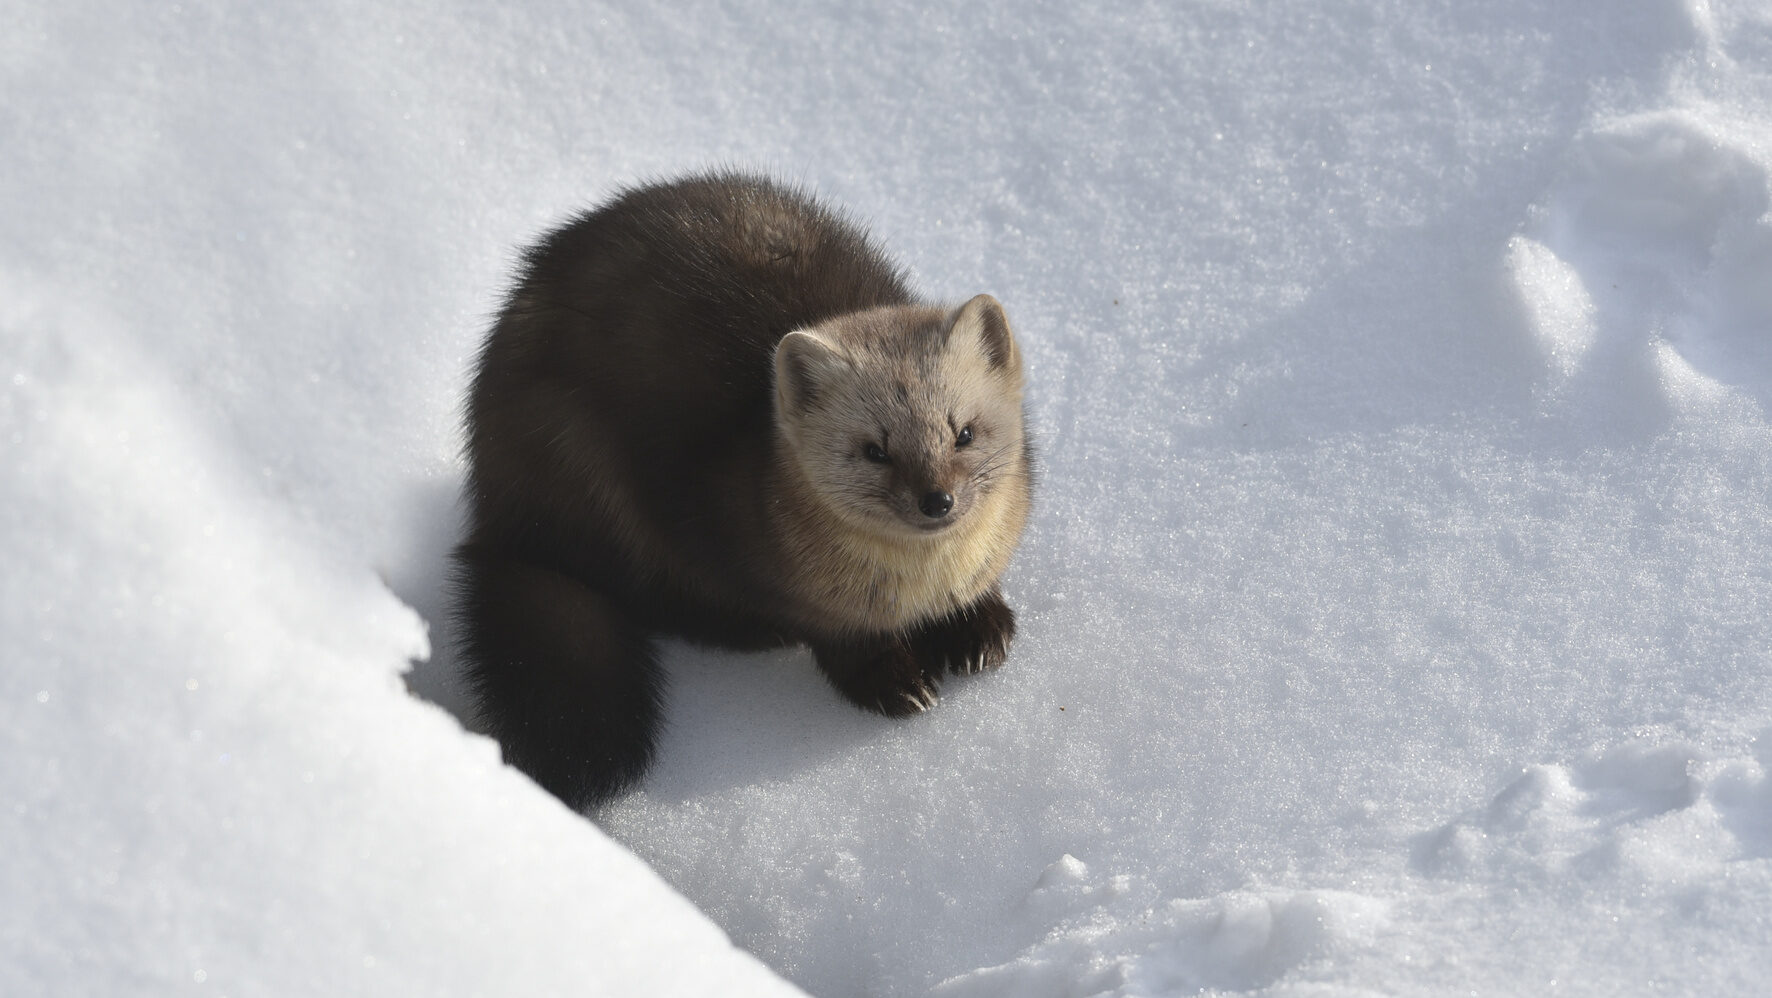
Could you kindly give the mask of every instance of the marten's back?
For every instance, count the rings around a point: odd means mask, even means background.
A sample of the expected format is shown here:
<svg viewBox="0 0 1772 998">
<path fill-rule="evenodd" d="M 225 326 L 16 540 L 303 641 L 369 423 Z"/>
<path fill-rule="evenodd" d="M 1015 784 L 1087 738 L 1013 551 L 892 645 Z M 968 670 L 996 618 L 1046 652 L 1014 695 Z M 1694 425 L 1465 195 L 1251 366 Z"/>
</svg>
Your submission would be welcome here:
<svg viewBox="0 0 1772 998">
<path fill-rule="evenodd" d="M 795 191 L 753 177 L 711 175 L 629 192 L 559 228 L 526 253 L 518 280 L 484 348 L 467 412 L 472 543 L 502 546 L 581 576 L 606 571 L 612 561 L 692 583 L 696 567 L 746 557 L 736 546 L 759 531 L 761 474 L 772 458 L 772 352 L 782 335 L 840 314 L 912 300 L 899 274 L 853 225 Z"/>
</svg>

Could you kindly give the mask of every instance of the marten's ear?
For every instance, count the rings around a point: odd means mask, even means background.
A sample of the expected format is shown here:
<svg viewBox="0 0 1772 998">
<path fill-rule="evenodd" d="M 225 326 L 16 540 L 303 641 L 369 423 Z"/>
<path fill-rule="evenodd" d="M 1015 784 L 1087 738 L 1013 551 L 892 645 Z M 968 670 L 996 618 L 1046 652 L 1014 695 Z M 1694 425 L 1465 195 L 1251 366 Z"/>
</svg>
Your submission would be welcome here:
<svg viewBox="0 0 1772 998">
<path fill-rule="evenodd" d="M 987 358 L 992 368 L 1019 378 L 1021 370 L 1020 354 L 1001 303 L 989 294 L 980 294 L 971 299 L 956 312 L 951 322 L 947 337 L 947 350 L 965 349 L 978 351 Z"/>
<path fill-rule="evenodd" d="M 799 414 L 818 403 L 831 378 L 845 363 L 845 358 L 830 340 L 811 330 L 791 331 L 778 343 L 775 352 L 775 387 L 778 411 L 784 414 Z"/>
</svg>

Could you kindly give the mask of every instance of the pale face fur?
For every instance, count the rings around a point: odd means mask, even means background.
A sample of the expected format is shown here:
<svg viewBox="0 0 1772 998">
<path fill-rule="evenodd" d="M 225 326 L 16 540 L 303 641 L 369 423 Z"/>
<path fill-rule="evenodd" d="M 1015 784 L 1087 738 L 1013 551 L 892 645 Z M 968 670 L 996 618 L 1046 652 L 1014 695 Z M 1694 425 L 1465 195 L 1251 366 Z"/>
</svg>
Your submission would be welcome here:
<svg viewBox="0 0 1772 998">
<path fill-rule="evenodd" d="M 1005 479 L 1023 473 L 1020 357 L 999 304 L 981 295 L 954 313 L 918 306 L 881 309 L 838 318 L 818 328 L 789 334 L 777 351 L 777 408 L 779 424 L 797 465 L 826 507 L 854 530 L 891 536 L 924 536 L 949 531 L 964 523 Z M 946 515 L 931 516 L 928 507 L 940 495 L 952 497 Z"/>
<path fill-rule="evenodd" d="M 776 352 L 776 411 L 790 500 L 782 528 L 797 556 L 807 588 L 831 611 L 859 626 L 899 626 L 962 606 L 997 582 L 1025 522 L 1030 497 L 1022 415 L 1022 369 L 1018 350 L 1000 304 L 982 294 L 955 311 L 912 305 L 847 315 L 785 337 Z M 936 496 L 952 500 L 945 513 L 932 516 Z"/>
</svg>

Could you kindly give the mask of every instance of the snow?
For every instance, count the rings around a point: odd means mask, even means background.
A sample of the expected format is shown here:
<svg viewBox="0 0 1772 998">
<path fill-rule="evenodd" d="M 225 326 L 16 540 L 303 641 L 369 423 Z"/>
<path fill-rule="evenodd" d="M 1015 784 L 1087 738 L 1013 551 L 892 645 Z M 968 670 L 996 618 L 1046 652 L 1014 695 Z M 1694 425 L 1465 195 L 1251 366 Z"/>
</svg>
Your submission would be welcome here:
<svg viewBox="0 0 1772 998">
<path fill-rule="evenodd" d="M 583 5 L 0 3 L 0 546 L 0 993 L 438 993 L 1102 995 L 1760 994 L 1772 955 L 1772 6 L 1762 2 L 1031 3 Z M 821 684 L 804 652 L 743 656 L 670 644 L 670 729 L 644 789 L 582 820 L 498 763 L 495 745 L 461 726 L 441 588 L 461 473 L 457 419 L 471 356 L 523 242 L 618 185 L 722 162 L 808 183 L 864 218 L 934 297 L 991 292 L 1007 305 L 1027 358 L 1042 468 L 1039 510 L 1005 586 L 1023 630 L 1002 671 L 949 682 L 939 708 L 904 723 L 860 715 Z"/>
</svg>

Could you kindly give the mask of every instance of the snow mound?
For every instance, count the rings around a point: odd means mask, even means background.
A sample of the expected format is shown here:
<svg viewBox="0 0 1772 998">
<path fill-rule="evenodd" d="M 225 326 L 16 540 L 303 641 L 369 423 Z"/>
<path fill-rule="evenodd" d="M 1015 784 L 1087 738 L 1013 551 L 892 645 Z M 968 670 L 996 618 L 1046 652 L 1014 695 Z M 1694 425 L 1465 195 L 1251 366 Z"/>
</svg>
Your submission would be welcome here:
<svg viewBox="0 0 1772 998">
<path fill-rule="evenodd" d="M 1048 867 L 1023 903 L 1023 918 L 1054 920 L 1046 937 L 1012 960 L 945 980 L 932 993 L 953 998 L 1053 998 L 1182 994 L 1204 991 L 1250 991 L 1266 988 L 1308 962 L 1369 947 L 1384 924 L 1387 905 L 1375 899 L 1343 891 L 1235 891 L 1204 899 L 1172 899 L 1150 907 L 1133 900 L 1138 892 L 1130 875 L 1094 877 L 1086 865 L 1068 854 Z"/>
<path fill-rule="evenodd" d="M 1565 765 L 1545 764 L 1530 766 L 1483 808 L 1427 834 L 1419 844 L 1415 862 L 1425 874 L 1442 878 L 1518 883 L 1627 881 L 1634 886 L 1663 886 L 1726 877 L 1732 863 L 1767 857 L 1766 830 L 1772 819 L 1772 795 L 1765 769 L 1768 748 L 1762 735 L 1752 756 L 1714 759 L 1687 743 L 1633 742 Z"/>
<path fill-rule="evenodd" d="M 1561 180 L 1534 209 L 1524 232 L 1509 243 L 1509 264 L 1552 372 L 1550 393 L 1564 409 L 1615 419 L 1624 407 L 1639 411 L 1660 407 L 1697 413 L 1733 390 L 1763 408 L 1772 402 L 1772 334 L 1772 281 L 1772 219 L 1767 218 L 1769 177 L 1751 149 L 1691 111 L 1658 111 L 1611 120 L 1577 139 Z"/>
</svg>

